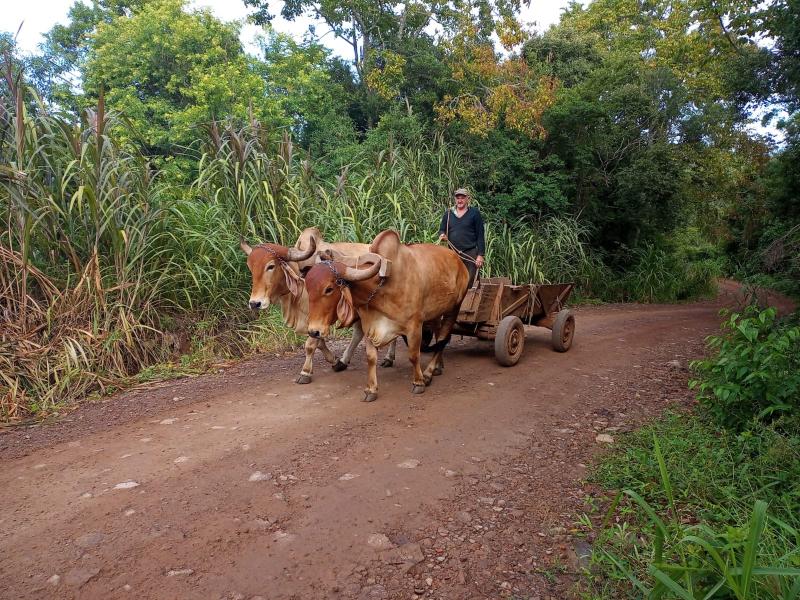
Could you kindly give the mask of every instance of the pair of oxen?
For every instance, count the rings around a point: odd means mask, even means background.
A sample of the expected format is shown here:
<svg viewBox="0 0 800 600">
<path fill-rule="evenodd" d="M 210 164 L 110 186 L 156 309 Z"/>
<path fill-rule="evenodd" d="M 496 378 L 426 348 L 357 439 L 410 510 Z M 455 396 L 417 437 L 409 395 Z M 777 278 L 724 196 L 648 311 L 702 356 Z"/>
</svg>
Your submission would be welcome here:
<svg viewBox="0 0 800 600">
<path fill-rule="evenodd" d="M 466 293 L 469 276 L 466 268 L 453 250 L 431 244 L 403 244 L 395 231 L 382 231 L 370 244 L 325 242 L 317 228 L 310 228 L 303 231 L 293 249 L 269 242 L 251 247 L 244 240 L 240 246 L 247 255 L 247 264 L 252 276 L 252 290 L 249 304 L 252 309 L 267 309 L 271 303 L 280 306 L 285 323 L 299 333 L 308 336 L 305 346 L 305 362 L 296 383 L 308 383 L 312 380 L 313 356 L 318 347 L 335 372 L 346 369 L 359 342 L 364 337 L 368 364 L 368 384 L 364 393 L 364 402 L 377 400 L 377 350 L 389 344 L 390 350 L 382 366 L 390 366 L 394 363 L 396 338 L 405 337 L 413 370 L 412 393 L 422 393 L 435 375 L 441 374 L 443 367 L 442 353 L 447 343 L 461 303 Z M 337 360 L 324 341 L 335 323 L 342 327 L 353 327 L 353 337 L 342 357 Z M 424 326 L 434 332 L 438 341 L 432 345 L 433 357 L 424 371 L 419 363 Z"/>
</svg>

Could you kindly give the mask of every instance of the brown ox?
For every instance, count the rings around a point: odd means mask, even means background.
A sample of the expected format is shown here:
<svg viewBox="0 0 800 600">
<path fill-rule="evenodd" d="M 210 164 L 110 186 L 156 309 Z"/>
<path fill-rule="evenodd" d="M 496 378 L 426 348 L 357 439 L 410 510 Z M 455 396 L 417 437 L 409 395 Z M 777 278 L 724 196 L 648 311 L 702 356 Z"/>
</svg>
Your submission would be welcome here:
<svg viewBox="0 0 800 600">
<path fill-rule="evenodd" d="M 272 303 L 280 306 L 285 324 L 299 333 L 307 334 L 308 297 L 302 275 L 315 260 L 315 253 L 318 249 L 331 250 L 346 255 L 359 254 L 369 249 L 366 244 L 336 243 L 325 243 L 316 227 L 304 230 L 293 249 L 276 244 L 262 244 L 252 247 L 242 240 L 240 246 L 247 256 L 247 263 L 252 276 L 252 288 L 249 304 L 252 309 L 267 309 Z M 318 347 L 327 362 L 332 363 L 335 372 L 346 369 L 357 346 L 363 337 L 360 324 L 353 325 L 353 338 L 341 358 L 337 360 L 323 339 L 307 338 L 305 345 L 305 362 L 296 382 L 303 384 L 311 382 L 313 371 L 313 355 Z M 393 366 L 395 348 L 393 344 L 382 366 Z"/>
<path fill-rule="evenodd" d="M 374 401 L 377 397 L 377 350 L 400 336 L 406 336 L 410 361 L 414 370 L 412 392 L 420 394 L 442 368 L 442 352 L 447 343 L 461 303 L 467 290 L 468 271 L 456 254 L 449 249 L 429 244 L 402 244 L 396 231 L 384 231 L 376 237 L 370 247 L 370 254 L 363 255 L 359 260 L 366 268 L 351 267 L 336 261 L 325 261 L 312 267 L 305 278 L 309 301 L 309 335 L 316 338 L 327 336 L 331 327 L 337 320 L 345 327 L 360 317 L 366 340 L 369 376 L 364 401 Z M 424 372 L 419 364 L 422 329 L 425 322 L 437 322 L 437 334 L 440 340 L 434 347 L 434 355 Z M 379 277 L 380 264 L 387 259 L 391 261 L 391 274 L 383 280 Z"/>
<path fill-rule="evenodd" d="M 306 250 L 313 244 L 317 252 L 307 259 L 297 263 L 299 271 L 303 277 L 308 270 L 317 262 L 317 255 L 327 255 L 331 253 L 348 257 L 356 257 L 369 252 L 369 245 L 355 242 L 326 242 L 318 228 L 310 227 L 302 231 L 294 247 L 299 250 Z M 353 326 L 353 338 L 341 358 L 334 365 L 333 370 L 338 371 L 346 369 L 352 357 L 353 352 L 363 337 L 361 326 L 357 321 Z M 394 363 L 396 354 L 396 340 L 389 345 L 388 351 L 381 364 L 382 367 L 392 367 Z M 305 329 L 302 333 L 306 333 Z"/>
</svg>

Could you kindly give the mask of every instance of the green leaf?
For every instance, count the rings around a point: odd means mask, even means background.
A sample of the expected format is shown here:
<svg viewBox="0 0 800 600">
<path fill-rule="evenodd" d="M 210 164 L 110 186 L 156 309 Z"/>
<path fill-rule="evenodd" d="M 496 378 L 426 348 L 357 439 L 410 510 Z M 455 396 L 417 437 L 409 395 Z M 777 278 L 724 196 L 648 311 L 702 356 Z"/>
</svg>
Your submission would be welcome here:
<svg viewBox="0 0 800 600">
<path fill-rule="evenodd" d="M 748 537 L 745 547 L 740 584 L 742 599 L 748 598 L 751 583 L 760 540 L 766 521 L 767 503 L 761 500 L 757 500 L 754 507 Z"/>
<path fill-rule="evenodd" d="M 665 573 L 653 565 L 651 564 L 648 569 L 648 572 L 671 591 L 684 600 L 696 600 L 686 589 L 681 586 Z"/>
</svg>

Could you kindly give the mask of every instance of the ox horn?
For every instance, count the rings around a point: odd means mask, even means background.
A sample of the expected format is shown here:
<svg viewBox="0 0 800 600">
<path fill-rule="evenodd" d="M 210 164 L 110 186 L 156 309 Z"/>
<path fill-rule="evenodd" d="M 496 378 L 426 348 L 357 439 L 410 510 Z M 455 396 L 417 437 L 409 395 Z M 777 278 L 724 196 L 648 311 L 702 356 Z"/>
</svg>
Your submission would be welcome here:
<svg viewBox="0 0 800 600">
<path fill-rule="evenodd" d="M 342 279 L 353 282 L 366 280 L 371 278 L 377 274 L 381 267 L 382 258 L 378 255 L 373 253 L 369 253 L 358 258 L 360 262 L 361 259 L 374 261 L 373 262 L 372 266 L 366 269 L 359 269 L 347 266 Z"/>
<path fill-rule="evenodd" d="M 298 262 L 304 261 L 311 257 L 315 251 L 316 247 L 316 241 L 313 237 L 309 239 L 309 248 L 304 251 L 296 248 L 289 248 L 287 251 L 287 261 Z"/>
<path fill-rule="evenodd" d="M 247 255 L 249 256 L 250 255 L 252 251 L 252 247 L 249 245 L 247 243 L 242 237 L 240 240 L 240 247 L 243 252 Z"/>
</svg>

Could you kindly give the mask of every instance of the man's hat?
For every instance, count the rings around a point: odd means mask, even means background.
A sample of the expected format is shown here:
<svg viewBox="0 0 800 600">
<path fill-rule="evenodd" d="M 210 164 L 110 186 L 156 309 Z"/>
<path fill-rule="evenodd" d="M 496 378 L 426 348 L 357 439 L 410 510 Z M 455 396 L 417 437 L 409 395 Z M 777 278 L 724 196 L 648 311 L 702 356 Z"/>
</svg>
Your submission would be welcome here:
<svg viewBox="0 0 800 600">
<path fill-rule="evenodd" d="M 455 189 L 454 196 L 463 195 L 469 197 L 470 197 L 470 195 L 467 189 L 463 188 L 460 188 L 456 190 Z"/>
</svg>

